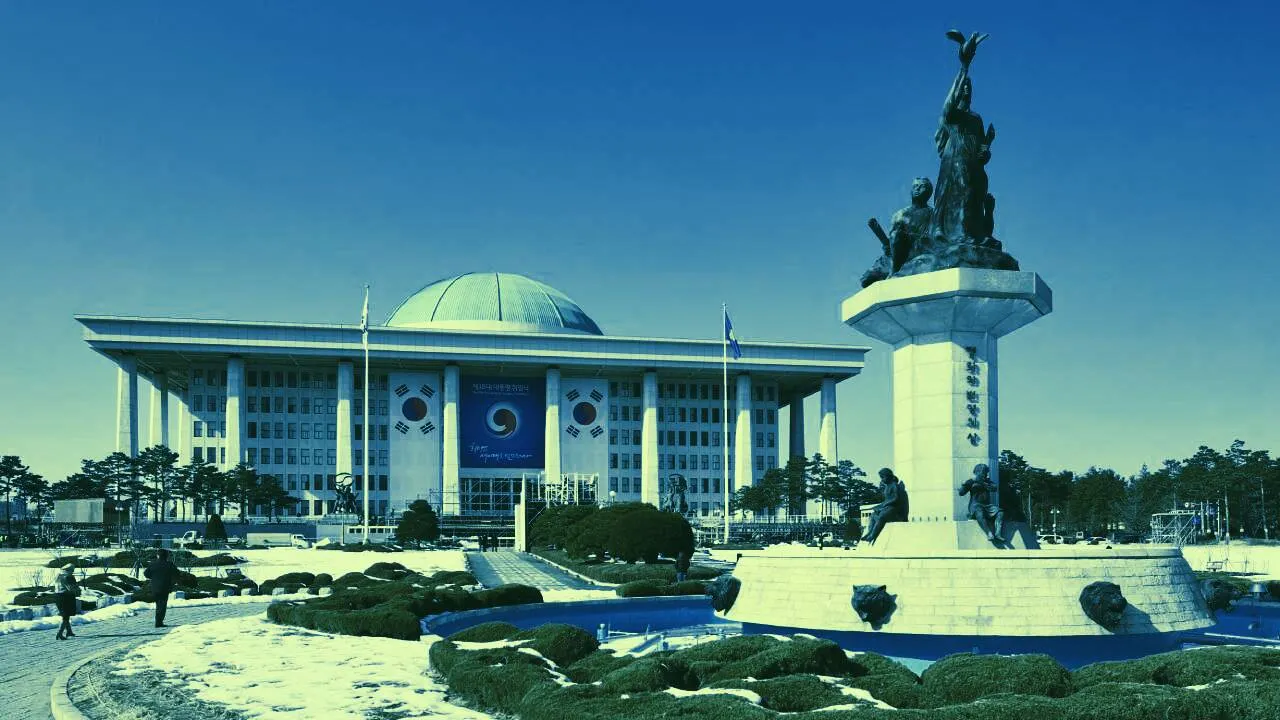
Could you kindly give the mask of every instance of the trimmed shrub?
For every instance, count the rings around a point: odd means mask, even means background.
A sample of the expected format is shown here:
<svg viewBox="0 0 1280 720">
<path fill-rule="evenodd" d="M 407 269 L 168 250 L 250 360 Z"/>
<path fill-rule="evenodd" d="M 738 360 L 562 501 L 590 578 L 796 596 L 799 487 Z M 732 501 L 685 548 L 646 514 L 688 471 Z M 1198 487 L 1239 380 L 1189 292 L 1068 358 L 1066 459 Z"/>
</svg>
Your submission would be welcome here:
<svg viewBox="0 0 1280 720">
<path fill-rule="evenodd" d="M 654 579 L 646 579 L 625 583 L 615 588 L 615 594 L 621 597 L 646 597 L 667 595 L 666 590 L 671 585 L 666 581 Z"/>
<path fill-rule="evenodd" d="M 277 585 L 300 585 L 304 586 L 312 584 L 316 581 L 317 576 L 308 572 L 293 572 L 286 573 L 277 577 L 272 581 Z"/>
<path fill-rule="evenodd" d="M 611 650 L 598 650 L 582 658 L 566 668 L 562 668 L 562 672 L 574 682 L 588 684 L 601 680 L 610 673 L 631 664 L 637 659 L 633 656 L 624 655 L 618 656 Z"/>
<path fill-rule="evenodd" d="M 854 667 L 844 652 L 836 643 L 826 640 L 797 638 L 786 642 L 779 641 L 776 645 L 744 659 L 724 664 L 709 680 L 713 682 L 751 677 L 760 680 L 787 675 L 805 673 L 830 676 L 844 676 Z"/>
<path fill-rule="evenodd" d="M 589 505 L 560 505 L 546 508 L 534 519 L 529 528 L 529 540 L 532 545 L 564 547 L 567 536 L 575 524 L 593 514 L 597 508 Z"/>
<path fill-rule="evenodd" d="M 688 690 L 698 689 L 699 682 L 686 661 L 670 656 L 650 656 L 641 658 L 603 676 L 602 681 L 604 687 L 617 693 L 635 693 L 664 690 L 670 686 Z"/>
<path fill-rule="evenodd" d="M 508 639 L 520 632 L 516 626 L 505 622 L 496 621 L 484 623 L 459 631 L 448 636 L 447 640 L 455 642 L 491 642 Z"/>
<path fill-rule="evenodd" d="M 482 607 L 493 607 L 544 602 L 539 589 L 529 586 L 517 584 L 505 584 L 495 588 L 478 591 L 472 594 L 480 603 Z"/>
<path fill-rule="evenodd" d="M 400 563 L 392 562 L 376 562 L 364 571 L 364 575 L 385 580 L 400 580 L 412 572 Z"/>
<path fill-rule="evenodd" d="M 1100 718 L 1111 720 L 1147 720 L 1154 718 L 1169 720 L 1233 720 L 1240 716 L 1235 712 L 1234 702 L 1224 703 L 1222 697 L 1203 693 L 1198 691 L 1159 685 L 1132 683 L 1108 683 L 1096 684 L 1081 690 L 1062 701 L 1062 706 L 1070 720 Z M 1273 706 L 1270 717 L 1275 717 Z"/>
<path fill-rule="evenodd" d="M 473 586 L 479 584 L 472 573 L 465 571 L 439 571 L 429 576 L 425 577 L 422 583 L 424 587 L 439 587 L 448 585 L 467 586 Z"/>
<path fill-rule="evenodd" d="M 532 688 L 542 684 L 554 685 L 551 674 L 546 668 L 523 663 L 494 665 L 464 662 L 456 666 L 448 676 L 448 683 L 451 690 L 467 698 L 469 703 L 487 711 L 516 714 L 521 701 Z"/>
<path fill-rule="evenodd" d="M 1233 709 L 1232 720 L 1276 720 L 1276 708 L 1280 708 L 1280 683 L 1261 681 L 1248 681 L 1232 680 L 1225 682 L 1217 682 L 1199 692 L 1205 696 L 1216 699 L 1223 707 Z"/>
<path fill-rule="evenodd" d="M 715 683 L 710 687 L 725 688 L 739 688 L 753 691 L 761 696 L 761 705 L 766 708 L 780 712 L 796 712 L 812 710 L 832 705 L 844 704 L 856 702 L 854 698 L 843 693 L 839 687 L 811 675 L 791 675 L 761 681 L 729 680 Z"/>
<path fill-rule="evenodd" d="M 1050 656 L 1041 654 L 1006 656 L 962 653 L 945 657 L 932 665 L 921 675 L 921 681 L 927 690 L 948 703 L 963 703 L 991 695 L 1014 692 L 1025 695 L 1039 695 L 1047 697 L 1063 697 L 1072 691 L 1072 677 L 1070 672 Z"/>
<path fill-rule="evenodd" d="M 116 573 L 102 573 L 89 576 L 79 581 L 81 589 L 90 590 L 113 596 L 118 596 L 136 591 L 143 583 L 128 575 Z"/>
<path fill-rule="evenodd" d="M 67 564 L 73 564 L 77 569 L 88 568 L 101 567 L 101 559 L 95 556 L 66 555 L 68 556 L 58 556 L 46 563 L 44 567 L 51 568 L 60 568 Z"/>
<path fill-rule="evenodd" d="M 319 586 L 330 586 L 334 584 L 334 579 L 332 575 L 328 573 L 320 573 L 314 576 L 314 580 L 307 584 Z"/>
<path fill-rule="evenodd" d="M 1102 683 L 1147 683 L 1180 687 L 1206 684 L 1225 679 L 1263 680 L 1272 681 L 1280 680 L 1280 649 L 1237 646 L 1224 646 L 1168 652 L 1128 661 L 1095 663 L 1078 669 L 1071 675 L 1076 688 L 1083 688 Z"/>
<path fill-rule="evenodd" d="M 18 606 L 28 606 L 52 604 L 56 604 L 57 600 L 57 596 L 51 593 L 40 591 L 24 591 L 15 595 L 11 604 Z"/>
<path fill-rule="evenodd" d="M 660 555 L 674 557 L 681 552 L 691 555 L 694 547 L 693 532 L 687 520 L 677 513 L 657 511 L 648 505 L 617 516 L 609 529 L 607 550 L 612 557 L 631 563 L 642 560 L 648 563 L 655 563 Z"/>
<path fill-rule="evenodd" d="M 888 657 L 872 652 L 859 652 L 850 659 L 853 669 L 848 675 L 852 676 L 875 675 L 892 675 L 901 677 L 912 682 L 919 682 L 919 677 L 905 665 Z"/>
<path fill-rule="evenodd" d="M 864 689 L 877 699 L 899 709 L 931 709 L 944 704 L 942 700 L 928 690 L 913 677 L 897 673 L 879 673 L 841 679 L 841 683 L 847 686 Z"/>
<path fill-rule="evenodd" d="M 568 666 L 596 651 L 599 645 L 595 637 L 580 628 L 566 624 L 548 623 L 534 629 L 517 632 L 511 639 L 516 640 L 528 639 L 532 641 L 526 646 L 535 650 L 558 666 Z"/>
<path fill-rule="evenodd" d="M 675 655 L 688 662 L 703 661 L 711 661 L 725 663 L 740 661 L 777 646 L 784 642 L 768 636 L 760 635 L 740 635 L 726 638 L 680 650 Z"/>
</svg>

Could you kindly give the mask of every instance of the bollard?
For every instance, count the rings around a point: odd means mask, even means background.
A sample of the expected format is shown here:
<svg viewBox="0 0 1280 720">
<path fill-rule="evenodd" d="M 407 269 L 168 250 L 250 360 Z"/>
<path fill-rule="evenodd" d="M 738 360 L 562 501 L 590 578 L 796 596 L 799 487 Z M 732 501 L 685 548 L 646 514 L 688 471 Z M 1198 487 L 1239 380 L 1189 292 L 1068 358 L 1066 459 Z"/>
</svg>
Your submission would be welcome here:
<svg viewBox="0 0 1280 720">
<path fill-rule="evenodd" d="M 186 592 L 179 590 L 172 593 L 172 598 L 178 600 L 182 600 L 186 598 Z"/>
<path fill-rule="evenodd" d="M 333 591 L 332 587 L 328 586 L 323 586 L 319 588 L 318 593 L 319 596 L 326 596 L 331 595 Z"/>
<path fill-rule="evenodd" d="M 29 607 L 19 609 L 20 620 L 30 620 L 34 619 L 34 615 L 33 608 Z"/>
<path fill-rule="evenodd" d="M 276 587 L 272 589 L 271 594 L 274 596 L 287 594 L 286 588 L 282 587 Z"/>
</svg>

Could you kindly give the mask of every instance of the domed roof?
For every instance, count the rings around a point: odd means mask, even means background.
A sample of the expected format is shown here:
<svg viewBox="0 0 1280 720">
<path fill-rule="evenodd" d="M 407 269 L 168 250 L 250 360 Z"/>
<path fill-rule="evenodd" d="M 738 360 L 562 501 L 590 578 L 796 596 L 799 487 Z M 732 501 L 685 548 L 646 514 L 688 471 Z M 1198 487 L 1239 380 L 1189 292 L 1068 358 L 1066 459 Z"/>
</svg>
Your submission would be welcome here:
<svg viewBox="0 0 1280 720">
<path fill-rule="evenodd" d="M 469 273 L 431 283 L 408 298 L 393 312 L 386 325 L 391 327 L 516 332 L 566 333 L 603 335 L 598 326 L 581 308 L 561 292 L 545 284 L 518 274 L 489 272 L 485 273 Z"/>
</svg>

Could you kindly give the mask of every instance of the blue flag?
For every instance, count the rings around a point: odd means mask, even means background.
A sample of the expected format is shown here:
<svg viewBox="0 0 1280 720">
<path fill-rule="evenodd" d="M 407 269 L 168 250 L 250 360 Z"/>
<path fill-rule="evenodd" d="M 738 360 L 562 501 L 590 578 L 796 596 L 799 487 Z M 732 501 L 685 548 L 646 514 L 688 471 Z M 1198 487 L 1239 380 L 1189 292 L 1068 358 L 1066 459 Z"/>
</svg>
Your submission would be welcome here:
<svg viewBox="0 0 1280 720">
<path fill-rule="evenodd" d="M 741 350 L 735 334 L 734 329 L 726 310 L 724 317 L 725 317 L 725 340 L 726 340 L 735 360 L 741 358 Z"/>
</svg>

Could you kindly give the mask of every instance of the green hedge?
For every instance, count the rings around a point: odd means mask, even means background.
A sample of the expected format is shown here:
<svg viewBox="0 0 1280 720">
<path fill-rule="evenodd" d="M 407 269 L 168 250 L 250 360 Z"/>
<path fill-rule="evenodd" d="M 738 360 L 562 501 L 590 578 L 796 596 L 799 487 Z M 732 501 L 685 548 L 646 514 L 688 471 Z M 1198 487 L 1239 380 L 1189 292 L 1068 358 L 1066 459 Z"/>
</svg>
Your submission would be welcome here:
<svg viewBox="0 0 1280 720">
<path fill-rule="evenodd" d="M 812 710 L 833 705 L 849 704 L 857 702 L 853 697 L 844 694 L 838 686 L 820 679 L 813 675 L 802 675 L 798 674 L 758 681 L 752 681 L 739 679 L 716 682 L 710 687 L 723 688 L 739 688 L 753 691 L 761 696 L 761 706 L 780 712 L 798 712 Z"/>
<path fill-rule="evenodd" d="M 774 646 L 741 660 L 725 664 L 708 679 L 712 682 L 750 677 L 759 680 L 794 674 L 810 674 L 832 676 L 844 676 L 852 670 L 853 666 L 843 650 L 836 643 L 826 640 L 796 638 L 790 641 L 780 641 Z"/>
<path fill-rule="evenodd" d="M 657 691 L 672 687 L 688 690 L 693 690 L 699 688 L 699 681 L 687 662 L 679 658 L 668 656 L 647 656 L 637 660 L 603 676 L 602 686 L 619 693 L 633 693 Z"/>
<path fill-rule="evenodd" d="M 607 674 L 631 664 L 637 660 L 634 656 L 624 655 L 618 656 L 611 650 L 597 650 L 574 663 L 561 671 L 574 682 L 587 684 L 602 680 Z"/>
<path fill-rule="evenodd" d="M 926 690 L 950 704 L 969 702 L 985 696 L 1003 693 L 1013 693 L 1059 698 L 1068 695 L 1073 689 L 1071 673 L 1050 656 L 1041 654 L 1008 656 L 962 653 L 945 657 L 931 665 L 920 677 Z"/>
<path fill-rule="evenodd" d="M 623 584 L 615 589 L 615 593 L 622 597 L 641 597 L 664 596 L 693 595 L 703 595 L 706 591 L 706 582 L 692 580 L 676 583 L 671 583 L 660 580 L 650 579 L 648 580 L 639 580 Z"/>
<path fill-rule="evenodd" d="M 506 585 L 490 590 L 472 593 L 453 587 L 426 589 L 395 581 L 372 581 L 379 584 L 353 589 L 335 589 L 332 595 L 303 601 L 274 603 L 267 608 L 268 619 L 274 622 L 327 632 L 360 636 L 378 636 L 417 641 L 421 634 L 419 620 L 427 615 L 508 605 L 542 602 L 541 593 L 535 588 L 518 585 Z"/>
<path fill-rule="evenodd" d="M 543 624 L 536 628 L 519 632 L 512 636 L 511 640 L 531 640 L 526 646 L 535 650 L 558 666 L 568 666 L 596 651 L 599 646 L 597 639 L 589 633 L 575 626 L 557 623 Z"/>
<path fill-rule="evenodd" d="M 447 640 L 454 642 L 491 642 L 508 639 L 519 632 L 519 628 L 509 623 L 497 621 L 480 624 L 460 631 L 448 636 Z"/>
<path fill-rule="evenodd" d="M 572 559 L 564 551 L 534 548 L 533 553 L 553 562 L 599 582 L 615 584 L 623 584 L 640 580 L 656 580 L 668 583 L 674 583 L 676 575 L 673 563 L 661 561 L 653 564 L 632 564 L 616 562 L 588 562 Z M 724 571 L 694 564 L 687 575 L 687 580 L 710 580 L 721 575 Z"/>
<path fill-rule="evenodd" d="M 1222 646 L 1164 653 L 1127 661 L 1096 663 L 1076 670 L 1071 676 L 1077 689 L 1101 683 L 1146 683 L 1179 687 L 1208 684 L 1220 680 L 1244 679 L 1251 680 L 1280 681 L 1280 649 L 1237 646 Z"/>
</svg>

